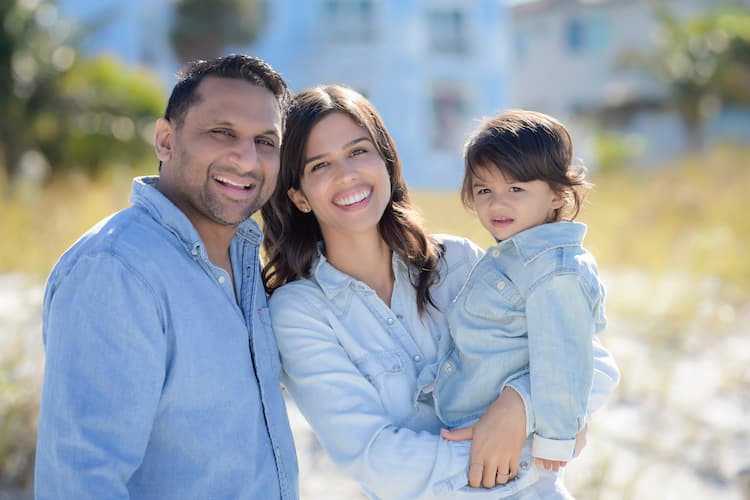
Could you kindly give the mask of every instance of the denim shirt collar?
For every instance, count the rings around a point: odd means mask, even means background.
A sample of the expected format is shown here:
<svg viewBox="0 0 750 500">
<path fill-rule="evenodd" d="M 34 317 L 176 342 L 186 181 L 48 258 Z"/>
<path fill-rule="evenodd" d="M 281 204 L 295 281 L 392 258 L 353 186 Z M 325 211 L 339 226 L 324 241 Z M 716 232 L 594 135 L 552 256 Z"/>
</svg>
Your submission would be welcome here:
<svg viewBox="0 0 750 500">
<path fill-rule="evenodd" d="M 318 254 L 314 259 L 311 266 L 311 275 L 329 299 L 340 293 L 349 286 L 359 287 L 362 289 L 370 289 L 367 285 L 339 270 L 329 263 L 324 253 L 325 246 L 323 241 L 318 241 Z M 392 266 L 395 274 L 408 273 L 408 265 L 396 252 L 392 252 Z"/>
<path fill-rule="evenodd" d="M 528 264 L 544 252 L 557 248 L 573 246 L 581 246 L 585 236 L 587 228 L 583 223 L 568 221 L 543 224 L 527 229 L 514 235 L 509 239 L 498 242 L 497 247 L 502 251 L 511 246 L 515 247 L 518 254 L 524 264 Z"/>
<path fill-rule="evenodd" d="M 157 221 L 169 230 L 182 244 L 188 252 L 199 252 L 203 258 L 207 258 L 207 252 L 198 232 L 186 215 L 156 188 L 159 176 L 143 176 L 133 179 L 130 200 L 132 204 L 143 208 Z M 237 226 L 237 235 L 257 245 L 262 241 L 262 234 L 258 224 L 250 217 Z"/>
</svg>

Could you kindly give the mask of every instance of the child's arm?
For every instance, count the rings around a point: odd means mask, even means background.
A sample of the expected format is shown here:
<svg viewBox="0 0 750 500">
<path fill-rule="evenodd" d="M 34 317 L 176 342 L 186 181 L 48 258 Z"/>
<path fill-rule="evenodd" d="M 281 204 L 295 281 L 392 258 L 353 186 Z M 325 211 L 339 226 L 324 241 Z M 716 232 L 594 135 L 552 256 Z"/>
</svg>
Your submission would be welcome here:
<svg viewBox="0 0 750 500">
<path fill-rule="evenodd" d="M 593 376 L 593 337 L 595 325 L 592 301 L 582 287 L 578 276 L 572 274 L 553 277 L 542 283 L 527 297 L 526 311 L 529 346 L 531 397 L 535 418 L 535 426 L 532 443 L 532 456 L 556 462 L 566 462 L 573 457 L 576 435 L 584 426 Z"/>
</svg>

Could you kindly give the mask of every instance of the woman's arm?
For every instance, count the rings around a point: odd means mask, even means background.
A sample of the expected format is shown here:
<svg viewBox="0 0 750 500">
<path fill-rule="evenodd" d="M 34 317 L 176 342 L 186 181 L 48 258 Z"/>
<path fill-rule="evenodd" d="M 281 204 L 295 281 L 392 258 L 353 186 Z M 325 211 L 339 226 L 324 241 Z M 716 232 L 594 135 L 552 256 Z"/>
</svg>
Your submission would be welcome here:
<svg viewBox="0 0 750 500">
<path fill-rule="evenodd" d="M 272 319 L 284 370 L 283 381 L 324 448 L 342 472 L 361 483 L 372 494 L 385 498 L 419 499 L 453 491 L 453 498 L 494 498 L 497 494 L 486 490 L 460 491 L 465 485 L 471 444 L 449 442 L 430 432 L 414 430 L 401 426 L 396 417 L 388 413 L 375 386 L 363 376 L 335 336 L 331 327 L 333 313 L 311 305 L 294 287 L 295 291 L 282 289 L 276 291 L 270 301 Z M 429 411 L 429 407 L 420 405 L 420 411 Z M 399 376 L 386 373 L 378 376 Z"/>
</svg>

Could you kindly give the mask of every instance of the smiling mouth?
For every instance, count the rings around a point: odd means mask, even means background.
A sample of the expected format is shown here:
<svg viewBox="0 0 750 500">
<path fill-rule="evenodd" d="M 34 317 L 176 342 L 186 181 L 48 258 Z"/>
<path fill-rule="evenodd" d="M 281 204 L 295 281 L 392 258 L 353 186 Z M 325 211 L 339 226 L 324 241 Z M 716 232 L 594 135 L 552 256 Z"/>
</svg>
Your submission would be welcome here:
<svg viewBox="0 0 750 500">
<path fill-rule="evenodd" d="M 365 190 L 334 200 L 334 204 L 338 206 L 344 207 L 353 205 L 362 202 L 370 196 L 372 192 L 372 188 Z"/>
<path fill-rule="evenodd" d="M 226 178 L 219 176 L 214 176 L 214 180 L 223 185 L 234 188 L 239 189 L 248 190 L 252 188 L 252 184 L 239 184 L 232 181 Z"/>
</svg>

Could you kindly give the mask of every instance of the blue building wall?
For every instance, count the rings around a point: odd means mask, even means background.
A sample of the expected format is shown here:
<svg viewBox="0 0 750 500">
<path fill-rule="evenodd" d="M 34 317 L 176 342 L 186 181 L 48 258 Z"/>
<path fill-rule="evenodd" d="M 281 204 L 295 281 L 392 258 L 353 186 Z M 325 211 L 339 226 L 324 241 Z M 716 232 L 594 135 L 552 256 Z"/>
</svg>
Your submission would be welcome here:
<svg viewBox="0 0 750 500">
<path fill-rule="evenodd" d="M 457 189 L 462 172 L 461 145 L 479 117 L 497 112 L 507 106 L 506 43 L 506 11 L 499 0 L 410 0 L 275 0 L 268 2 L 267 25 L 257 40 L 251 47 L 229 47 L 227 51 L 253 54 L 268 60 L 285 78 L 293 90 L 326 83 L 346 84 L 366 94 L 378 108 L 398 147 L 407 181 L 414 187 Z M 83 49 L 90 54 L 110 52 L 129 63 L 151 66 L 170 88 L 179 65 L 172 54 L 168 39 L 173 4 L 167 0 L 101 0 L 94 3 L 87 0 L 58 0 L 62 15 L 83 21 L 106 11 L 111 22 L 87 40 Z"/>
</svg>

